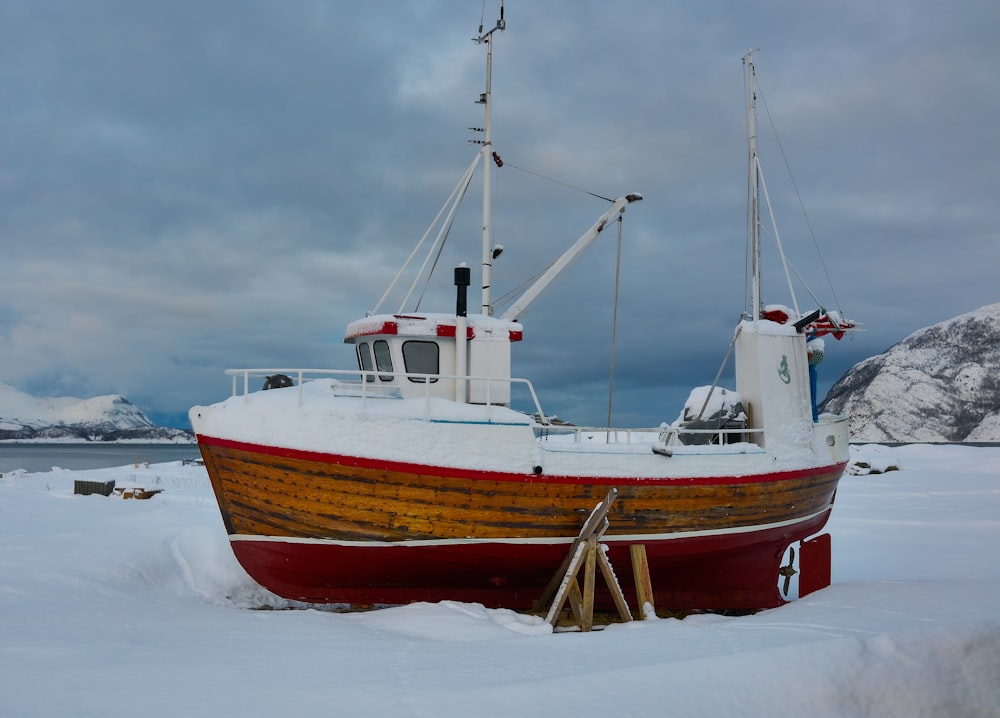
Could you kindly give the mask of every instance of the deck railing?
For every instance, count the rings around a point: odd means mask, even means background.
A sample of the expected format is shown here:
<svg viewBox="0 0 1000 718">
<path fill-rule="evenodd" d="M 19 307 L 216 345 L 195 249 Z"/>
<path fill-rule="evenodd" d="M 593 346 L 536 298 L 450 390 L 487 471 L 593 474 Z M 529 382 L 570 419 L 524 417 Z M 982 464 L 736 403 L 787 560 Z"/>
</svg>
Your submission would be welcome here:
<svg viewBox="0 0 1000 718">
<path fill-rule="evenodd" d="M 305 382 L 321 378 L 333 378 L 345 385 L 356 389 L 364 407 L 369 399 L 401 398 L 399 387 L 375 382 L 376 377 L 402 378 L 414 382 L 406 387 L 409 394 L 422 387 L 425 406 L 425 418 L 430 418 L 431 399 L 436 397 L 432 389 L 438 381 L 464 381 L 470 383 L 485 382 L 486 390 L 485 402 L 474 404 L 491 408 L 495 406 L 507 407 L 505 403 L 492 402 L 493 386 L 499 384 L 510 386 L 516 385 L 525 387 L 533 407 L 535 417 L 542 423 L 549 421 L 543 411 L 533 386 L 529 380 L 518 378 L 501 378 L 482 376 L 434 374 L 353 369 L 348 370 L 288 368 L 276 368 L 270 369 L 257 368 L 253 369 L 228 369 L 225 373 L 231 376 L 233 381 L 232 396 L 250 395 L 250 378 L 263 379 L 278 374 L 283 374 L 292 378 L 298 389 L 299 401 L 302 402 L 302 387 Z M 239 378 L 242 378 L 242 394 L 239 388 Z"/>
<path fill-rule="evenodd" d="M 250 369 L 229 369 L 224 372 L 232 378 L 232 396 L 249 396 L 251 379 L 265 380 L 270 376 L 283 374 L 292 378 L 298 392 L 298 402 L 302 404 L 302 387 L 306 382 L 324 378 L 334 378 L 347 391 L 360 398 L 364 409 L 369 400 L 398 399 L 402 397 L 399 387 L 376 382 L 376 377 L 404 378 L 415 382 L 407 387 L 411 393 L 418 386 L 423 386 L 424 419 L 432 419 L 432 388 L 438 380 L 460 380 L 470 382 L 484 382 L 486 386 L 486 401 L 478 406 L 485 406 L 488 410 L 495 406 L 507 408 L 507 404 L 493 404 L 491 398 L 493 384 L 518 385 L 526 389 L 533 407 L 534 430 L 541 440 L 571 435 L 573 443 L 640 444 L 683 442 L 681 435 L 708 435 L 703 444 L 722 444 L 749 441 L 751 436 L 760 434 L 763 430 L 746 428 L 718 429 L 690 429 L 669 425 L 641 428 L 586 427 L 552 422 L 543 412 L 535 389 L 529 380 L 520 378 L 501 378 L 480 376 L 432 374 L 353 369 L 344 370 L 305 368 L 254 368 Z"/>
<path fill-rule="evenodd" d="M 752 437 L 763 433 L 763 429 L 752 429 L 747 427 L 719 429 L 715 428 L 703 429 L 688 429 L 672 425 L 644 428 L 622 428 L 588 427 L 561 424 L 557 425 L 546 424 L 535 428 L 541 439 L 556 438 L 563 436 L 572 436 L 573 443 L 599 443 L 618 444 L 623 443 L 627 445 L 658 443 L 669 444 L 676 440 L 689 445 L 720 445 L 752 441 Z M 683 441 L 684 436 L 693 436 L 706 437 L 702 442 Z"/>
</svg>

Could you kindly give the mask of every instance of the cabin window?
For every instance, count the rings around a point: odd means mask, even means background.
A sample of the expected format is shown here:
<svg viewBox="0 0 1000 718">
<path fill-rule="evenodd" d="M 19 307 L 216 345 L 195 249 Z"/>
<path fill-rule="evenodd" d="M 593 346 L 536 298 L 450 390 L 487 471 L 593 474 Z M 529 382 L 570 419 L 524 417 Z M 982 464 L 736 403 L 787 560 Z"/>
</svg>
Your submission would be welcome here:
<svg viewBox="0 0 1000 718">
<path fill-rule="evenodd" d="M 370 348 L 367 342 L 363 342 L 358 345 L 357 350 L 360 368 L 365 372 L 372 372 L 373 365 Z M 375 378 L 373 373 L 366 373 L 365 380 L 369 382 L 374 382 Z"/>
<path fill-rule="evenodd" d="M 430 374 L 439 374 L 439 347 L 436 342 L 428 341 L 414 341 L 403 342 L 402 349 L 405 368 L 407 373 Z M 423 383 L 428 380 L 423 377 L 408 377 L 411 382 Z M 439 381 L 436 377 L 430 379 L 431 383 Z"/>
<path fill-rule="evenodd" d="M 373 346 L 375 358 L 376 366 L 379 372 L 379 379 L 385 382 L 389 382 L 393 380 L 392 373 L 393 369 L 389 346 L 387 341 L 383 340 L 376 340 Z"/>
</svg>

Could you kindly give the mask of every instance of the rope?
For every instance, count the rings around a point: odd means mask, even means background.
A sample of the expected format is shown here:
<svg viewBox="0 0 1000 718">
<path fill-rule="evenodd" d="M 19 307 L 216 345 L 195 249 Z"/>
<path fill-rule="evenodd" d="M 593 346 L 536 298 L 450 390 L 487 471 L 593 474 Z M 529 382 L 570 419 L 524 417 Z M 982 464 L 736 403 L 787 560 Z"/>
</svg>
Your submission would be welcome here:
<svg viewBox="0 0 1000 718">
<path fill-rule="evenodd" d="M 758 81 L 758 94 L 763 105 L 776 140 L 777 145 L 801 210 L 807 227 L 808 233 L 815 248 L 822 268 L 835 303 L 839 311 L 841 308 L 840 303 L 821 250 L 811 224 L 793 174 L 777 129 L 768 107 Z M 811 296 L 813 294 L 796 270 L 796 274 L 806 287 Z"/>
<path fill-rule="evenodd" d="M 541 179 L 608 202 L 612 204 L 615 200 L 582 188 L 547 176 L 511 163 L 506 160 L 500 160 L 498 155 L 494 152 L 494 161 L 498 167 L 509 167 Z M 512 302 L 526 288 L 541 276 L 555 261 L 555 260 L 532 276 L 524 280 L 518 285 L 494 301 L 494 306 L 499 309 Z M 497 171 L 494 191 L 495 195 L 499 186 L 501 173 Z M 495 222 L 493 226 L 495 240 L 498 234 Z M 494 202 L 493 212 L 497 211 Z"/>
<path fill-rule="evenodd" d="M 804 289 L 809 295 L 816 305 L 818 307 L 823 307 L 823 303 L 810 288 L 805 279 L 792 262 L 786 258 L 785 263 L 786 265 L 796 277 L 802 285 Z M 772 241 L 776 241 L 774 237 L 771 233 L 767 231 L 766 227 L 762 227 L 762 233 Z"/>
<path fill-rule="evenodd" d="M 554 262 L 550 263 L 532 276 L 524 280 L 518 285 L 514 287 L 499 298 L 494 303 L 498 310 L 501 308 L 505 308 L 510 304 L 524 291 L 540 277 Z"/>
<path fill-rule="evenodd" d="M 421 291 L 414 308 L 414 312 L 418 312 L 430 281 L 433 275 L 446 243 L 453 223 L 449 223 L 443 236 L 443 240 L 439 243 L 437 252 L 425 279 L 424 285 Z"/>
<path fill-rule="evenodd" d="M 614 199 L 606 197 L 601 195 L 553 178 L 513 164 L 508 161 L 504 160 L 504 166 L 509 166 L 520 171 L 573 190 L 578 191 L 602 200 L 613 203 Z"/>
<path fill-rule="evenodd" d="M 735 344 L 742 329 L 742 324 L 737 324 L 737 328 L 732 339 L 709 391 L 696 418 L 697 421 L 701 421 L 712 395 L 717 387 L 722 373 L 727 365 L 734 348 Z"/>
<path fill-rule="evenodd" d="M 379 300 L 369 314 L 376 314 L 414 259 L 422 246 L 447 210 L 455 207 L 456 198 L 463 195 L 470 181 L 475 168 L 480 160 L 480 156 L 478 152 L 463 176 L 456 185 L 451 194 L 442 206 L 438 213 L 397 273 Z M 412 286 L 404 299 L 404 305 L 413 290 Z M 414 285 L 419 279 L 419 271 L 417 277 L 414 281 Z"/>
<path fill-rule="evenodd" d="M 449 201 L 451 204 L 450 209 L 429 251 L 433 252 L 438 244 L 445 241 L 452 225 L 455 214 L 468 188 L 479 159 L 478 154 L 467 170 L 466 174 L 453 191 L 453 194 Z M 400 312 L 405 311 L 405 307 L 422 276 L 427 269 L 427 265 L 431 258 L 429 254 L 424 260 L 400 306 Z M 438 247 L 435 259 L 435 264 L 442 250 Z M 428 275 L 425 285 L 429 279 Z"/>
</svg>

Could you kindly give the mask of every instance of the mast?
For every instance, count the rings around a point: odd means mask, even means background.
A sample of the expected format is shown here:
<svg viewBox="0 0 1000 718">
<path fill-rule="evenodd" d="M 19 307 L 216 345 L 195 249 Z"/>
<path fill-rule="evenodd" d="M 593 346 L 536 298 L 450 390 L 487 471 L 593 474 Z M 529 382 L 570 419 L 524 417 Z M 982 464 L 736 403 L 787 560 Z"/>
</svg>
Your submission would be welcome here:
<svg viewBox="0 0 1000 718">
<path fill-rule="evenodd" d="M 492 155 L 491 110 L 491 82 L 493 35 L 496 30 L 505 30 L 504 8 L 501 0 L 500 17 L 492 29 L 474 39 L 479 44 L 487 43 L 486 77 L 485 90 L 480 96 L 478 102 L 484 105 L 484 122 L 480 153 L 482 162 L 483 180 L 483 204 L 482 227 L 483 234 L 482 269 L 482 290 L 481 313 L 486 316 L 492 316 L 491 286 L 492 282 L 492 266 L 494 257 L 493 234 L 491 223 L 492 208 L 491 203 L 491 165 Z M 482 24 L 479 31 L 482 33 Z"/>
<path fill-rule="evenodd" d="M 751 257 L 752 288 L 751 293 L 751 317 L 755 323 L 759 320 L 761 307 L 760 284 L 760 214 L 758 189 L 759 165 L 757 142 L 756 91 L 755 70 L 752 57 L 754 50 L 750 50 L 743 59 L 746 68 L 748 87 L 747 127 L 748 141 L 748 180 Z"/>
</svg>

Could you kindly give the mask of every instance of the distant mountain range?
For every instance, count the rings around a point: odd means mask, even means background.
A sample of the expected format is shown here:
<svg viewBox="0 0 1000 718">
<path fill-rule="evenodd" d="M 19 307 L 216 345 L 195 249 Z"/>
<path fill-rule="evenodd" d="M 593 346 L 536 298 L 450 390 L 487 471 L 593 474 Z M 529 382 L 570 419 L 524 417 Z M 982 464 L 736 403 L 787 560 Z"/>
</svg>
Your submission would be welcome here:
<svg viewBox="0 0 1000 718">
<path fill-rule="evenodd" d="M 852 442 L 899 442 L 1000 441 L 1000 302 L 916 331 L 883 353 L 858 363 L 834 384 L 819 409 L 824 412 L 849 415 Z M 90 398 L 35 398 L 0 382 L 0 441 L 65 441 L 88 442 L 134 441 L 183 443 L 194 441 L 191 432 L 155 426 L 137 407 L 120 394 Z"/>
<path fill-rule="evenodd" d="M 112 442 L 119 441 L 188 443 L 194 440 L 189 431 L 155 426 L 135 405 L 122 395 L 109 395 L 86 399 L 68 397 L 38 398 L 22 392 L 8 385 L 0 383 L 0 441 Z"/>
<path fill-rule="evenodd" d="M 881 354 L 862 361 L 846 373 L 831 389 L 821 407 L 822 411 L 850 415 L 850 433 L 852 442 L 902 441 L 907 442 L 1000 441 L 1000 306 L 998 302 L 915 332 Z"/>
</svg>

